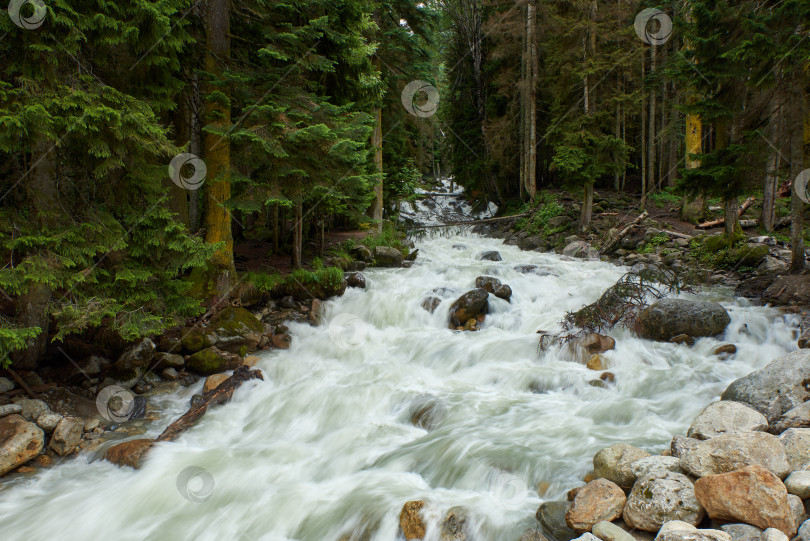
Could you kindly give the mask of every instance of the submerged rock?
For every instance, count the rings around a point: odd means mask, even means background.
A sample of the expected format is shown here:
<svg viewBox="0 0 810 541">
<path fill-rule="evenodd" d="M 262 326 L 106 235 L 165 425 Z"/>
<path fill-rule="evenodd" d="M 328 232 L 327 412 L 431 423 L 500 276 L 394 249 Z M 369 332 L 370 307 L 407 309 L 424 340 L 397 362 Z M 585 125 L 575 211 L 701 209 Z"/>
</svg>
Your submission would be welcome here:
<svg viewBox="0 0 810 541">
<path fill-rule="evenodd" d="M 365 289 L 366 285 L 366 281 L 364 275 L 358 272 L 346 273 L 345 277 L 348 287 L 358 288 Z"/>
<path fill-rule="evenodd" d="M 476 259 L 480 260 L 493 261 L 502 261 L 502 258 L 499 252 L 493 250 L 491 251 L 485 251 L 480 253 L 476 255 Z"/>
<path fill-rule="evenodd" d="M 426 531 L 426 526 L 421 515 L 421 511 L 425 505 L 423 501 L 410 501 L 405 503 L 401 512 L 399 520 L 400 528 L 406 540 L 424 539 Z"/>
<path fill-rule="evenodd" d="M 135 468 L 139 468 L 145 456 L 154 443 L 152 439 L 135 439 L 118 444 L 111 447 L 106 451 L 104 458 L 110 462 L 119 466 L 126 466 Z"/>
<path fill-rule="evenodd" d="M 570 257 L 585 259 L 599 259 L 599 252 L 588 243 L 584 241 L 574 240 L 566 245 L 562 252 L 563 255 Z"/>
<path fill-rule="evenodd" d="M 433 313 L 437 307 L 441 304 L 442 299 L 434 296 L 430 296 L 422 300 L 421 307 L 430 313 Z"/>
<path fill-rule="evenodd" d="M 489 293 L 493 294 L 497 297 L 507 300 L 511 299 L 512 291 L 509 285 L 502 284 L 500 280 L 494 277 L 486 276 L 479 276 L 476 280 L 476 288 L 480 288 L 485 290 Z"/>
<path fill-rule="evenodd" d="M 565 501 L 552 501 L 541 504 L 536 513 L 536 518 L 540 523 L 543 529 L 557 541 L 570 541 L 578 536 L 577 532 L 570 528 L 567 523 L 565 517 L 572 504 L 571 502 Z"/>
<path fill-rule="evenodd" d="M 654 340 L 666 341 L 677 335 L 685 334 L 692 337 L 714 336 L 723 332 L 731 321 L 727 310 L 717 303 L 702 301 L 694 301 L 683 299 L 662 299 L 653 304 L 640 312 L 639 319 L 641 326 L 641 337 Z"/>
</svg>

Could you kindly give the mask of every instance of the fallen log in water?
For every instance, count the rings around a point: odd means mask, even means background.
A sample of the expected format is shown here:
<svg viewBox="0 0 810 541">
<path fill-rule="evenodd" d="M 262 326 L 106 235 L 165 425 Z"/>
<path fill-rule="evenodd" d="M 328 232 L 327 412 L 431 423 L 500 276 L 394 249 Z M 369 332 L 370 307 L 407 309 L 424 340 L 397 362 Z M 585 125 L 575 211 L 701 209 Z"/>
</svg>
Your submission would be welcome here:
<svg viewBox="0 0 810 541">
<path fill-rule="evenodd" d="M 205 393 L 200 401 L 190 407 L 188 411 L 168 426 L 160 436 L 154 440 L 148 439 L 139 439 L 127 441 L 108 448 L 103 458 L 117 465 L 137 468 L 155 442 L 173 441 L 197 422 L 205 413 L 209 406 L 223 403 L 230 400 L 235 390 L 244 383 L 252 379 L 264 380 L 260 370 L 252 370 L 246 365 L 240 365 L 230 377 L 215 388 Z"/>
</svg>

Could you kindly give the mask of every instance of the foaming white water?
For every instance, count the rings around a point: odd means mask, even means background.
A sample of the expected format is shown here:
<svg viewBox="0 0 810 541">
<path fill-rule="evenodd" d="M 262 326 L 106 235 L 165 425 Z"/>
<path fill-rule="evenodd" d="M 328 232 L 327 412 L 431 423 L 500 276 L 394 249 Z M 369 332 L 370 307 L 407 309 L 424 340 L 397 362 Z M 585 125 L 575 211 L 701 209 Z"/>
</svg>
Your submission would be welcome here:
<svg viewBox="0 0 810 541">
<path fill-rule="evenodd" d="M 534 523 L 534 513 L 541 500 L 537 484 L 550 483 L 545 499 L 558 499 L 590 469 L 592 456 L 601 447 L 624 441 L 657 453 L 667 446 L 672 434 L 683 433 L 695 415 L 733 380 L 795 348 L 791 325 L 774 310 L 749 306 L 719 289 L 704 295 L 724 303 L 733 319 L 723 341 L 704 337 L 691 348 L 640 340 L 623 331 L 612 332 L 618 347 L 604 355 L 617 382 L 605 389 L 587 384 L 598 375 L 555 350 L 539 355 L 537 330 L 555 331 L 565 312 L 596 300 L 625 270 L 597 261 L 567 261 L 556 255 L 524 252 L 491 239 L 457 236 L 421 241 L 419 263 L 410 269 L 367 270 L 367 290 L 349 290 L 343 297 L 326 303 L 323 326 L 290 325 L 294 337 L 291 350 L 265 353 L 258 365 L 266 381 L 246 383 L 229 404 L 210 410 L 202 421 L 176 442 L 158 445 L 140 471 L 119 468 L 84 455 L 30 477 L 19 477 L 0 486 L 3 539 L 231 540 L 333 540 L 368 526 L 375 541 L 396 540 L 399 513 L 406 500 L 425 500 L 431 518 L 427 539 L 438 539 L 438 523 L 450 507 L 465 508 L 477 540 L 513 540 Z M 453 332 L 446 325 L 449 305 L 483 273 L 496 276 L 513 288 L 512 304 L 495 299 L 483 329 L 475 333 Z M 409 423 L 414 404 L 424 404 L 427 396 L 445 415 L 437 427 L 428 432 Z M 442 302 L 433 315 L 420 308 L 422 300 L 435 288 L 442 288 Z M 164 401 L 173 416 L 183 410 L 193 389 Z M 736 343 L 739 352 L 723 362 L 711 354 L 720 343 Z M 503 262 L 477 261 L 474 255 L 489 248 L 500 251 Z M 517 264 L 534 264 L 549 274 L 521 274 L 514 269 Z M 168 415 L 149 430 L 153 436 L 168 424 Z M 202 468 L 204 473 L 188 481 L 190 467 Z"/>
</svg>

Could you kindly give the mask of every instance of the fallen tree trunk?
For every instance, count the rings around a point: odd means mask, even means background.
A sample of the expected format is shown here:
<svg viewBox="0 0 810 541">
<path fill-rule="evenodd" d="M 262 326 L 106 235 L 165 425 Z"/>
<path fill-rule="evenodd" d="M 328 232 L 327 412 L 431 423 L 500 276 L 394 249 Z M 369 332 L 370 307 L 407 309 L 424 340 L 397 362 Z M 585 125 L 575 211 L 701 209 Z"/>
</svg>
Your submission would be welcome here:
<svg viewBox="0 0 810 541">
<path fill-rule="evenodd" d="M 521 214 L 501 217 L 452 222 L 448 222 L 444 224 L 434 225 L 417 225 L 407 226 L 406 229 L 415 229 L 436 228 L 447 227 L 482 224 L 525 217 L 531 215 L 531 213 L 525 213 Z"/>
<path fill-rule="evenodd" d="M 696 226 L 700 229 L 705 229 L 719 226 L 725 224 L 725 218 L 719 218 L 719 219 L 702 223 Z M 738 217 L 742 216 L 748 208 L 752 206 L 756 199 L 752 196 L 747 199 L 740 207 L 738 211 Z"/>
<path fill-rule="evenodd" d="M 601 252 L 602 255 L 610 253 L 618 246 L 621 241 L 631 230 L 645 219 L 646 219 L 649 214 L 645 211 L 623 229 L 613 238 L 608 240 Z"/>
<path fill-rule="evenodd" d="M 155 442 L 173 441 L 181 434 L 194 425 L 205 413 L 209 406 L 223 403 L 230 400 L 235 390 L 245 382 L 254 379 L 264 380 L 260 370 L 252 370 L 246 365 L 242 365 L 234 371 L 233 375 L 218 386 L 204 394 L 198 403 L 190 407 L 188 411 L 167 427 L 161 435 L 156 438 Z"/>
<path fill-rule="evenodd" d="M 156 442 L 173 441 L 197 422 L 205 413 L 209 406 L 223 403 L 230 400 L 235 390 L 245 382 L 254 379 L 264 380 L 260 370 L 252 370 L 246 365 L 240 365 L 230 377 L 215 388 L 204 394 L 198 403 L 190 407 L 188 411 L 168 426 L 160 436 L 154 440 L 148 439 L 139 439 L 127 441 L 110 447 L 105 453 L 104 458 L 109 461 L 120 466 L 139 467 L 143 459 Z"/>
</svg>

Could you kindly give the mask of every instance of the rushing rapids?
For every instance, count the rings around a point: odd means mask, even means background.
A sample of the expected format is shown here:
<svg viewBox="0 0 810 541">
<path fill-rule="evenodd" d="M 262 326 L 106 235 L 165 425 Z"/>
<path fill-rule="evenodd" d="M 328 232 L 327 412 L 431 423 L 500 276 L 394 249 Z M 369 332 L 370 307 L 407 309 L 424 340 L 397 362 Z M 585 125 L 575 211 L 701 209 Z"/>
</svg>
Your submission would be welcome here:
<svg viewBox="0 0 810 541">
<path fill-rule="evenodd" d="M 19 475 L 0 484 L 0 511 L 3 539 L 219 540 L 337 540 L 347 534 L 379 541 L 397 540 L 400 510 L 407 500 L 425 500 L 429 539 L 438 539 L 438 525 L 449 508 L 462 508 L 476 540 L 516 540 L 524 529 L 535 525 L 534 512 L 544 499 L 558 499 L 591 468 L 591 456 L 602 447 L 624 441 L 656 453 L 667 447 L 672 434 L 684 433 L 690 421 L 732 381 L 794 348 L 793 322 L 770 308 L 753 307 L 720 288 L 699 295 L 723 303 L 733 318 L 723 339 L 703 338 L 693 346 L 652 343 L 618 329 L 611 332 L 617 347 L 603 354 L 616 381 L 603 389 L 588 384 L 600 374 L 572 361 L 560 349 L 539 352 L 537 330 L 556 331 L 564 314 L 596 299 L 627 270 L 597 261 L 566 260 L 558 255 L 524 252 L 501 241 L 455 234 L 419 241 L 419 262 L 410 269 L 376 269 L 365 272 L 368 286 L 325 303 L 322 325 L 291 324 L 292 348 L 264 353 L 258 365 L 266 379 L 243 385 L 230 403 L 210 410 L 199 424 L 173 443 L 158 444 L 140 470 L 121 469 L 87 452 L 29 477 Z M 479 333 L 448 330 L 448 306 L 483 274 L 496 276 L 513 289 L 512 303 L 490 296 L 490 313 Z M 154 437 L 186 408 L 191 395 L 200 391 L 202 382 L 176 395 L 158 398 L 159 420 L 147 425 L 147 434 Z M 443 301 L 431 315 L 420 304 L 437 287 Z M 725 361 L 712 354 L 721 343 L 736 343 L 737 353 Z M 499 250 L 503 261 L 480 261 L 474 256 L 483 250 Z M 415 412 L 429 408 L 432 423 L 412 424 Z M 522 263 L 536 265 L 541 272 L 523 274 L 514 268 Z"/>
</svg>

